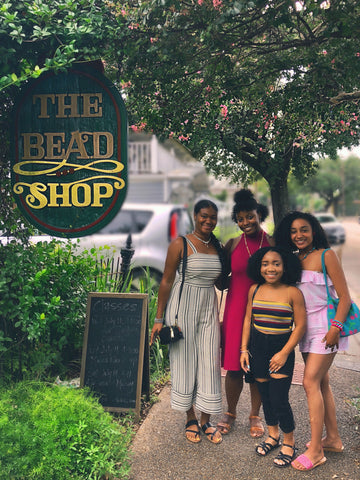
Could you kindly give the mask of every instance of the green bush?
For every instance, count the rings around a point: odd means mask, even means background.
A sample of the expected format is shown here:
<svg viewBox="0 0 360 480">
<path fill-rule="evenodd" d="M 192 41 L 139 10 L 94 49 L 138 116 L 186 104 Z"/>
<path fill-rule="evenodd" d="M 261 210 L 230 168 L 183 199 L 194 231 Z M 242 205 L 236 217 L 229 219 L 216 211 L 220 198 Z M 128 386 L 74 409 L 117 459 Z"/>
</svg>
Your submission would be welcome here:
<svg viewBox="0 0 360 480">
<path fill-rule="evenodd" d="M 132 437 L 131 428 L 113 421 L 111 415 L 105 412 L 98 402 L 87 391 L 36 382 L 19 382 L 8 389 L 0 391 L 0 480 L 64 480 L 73 479 L 86 480 L 112 478 L 128 478 L 129 468 L 128 448 Z"/>
<path fill-rule="evenodd" d="M 75 247 L 69 243 L 43 242 L 28 246 L 13 242 L 0 248 L 0 372 L 3 379 L 40 378 L 52 372 L 62 373 L 68 364 L 79 356 L 82 343 L 86 311 L 87 294 L 94 284 L 95 261 L 90 254 L 75 254 Z"/>
</svg>

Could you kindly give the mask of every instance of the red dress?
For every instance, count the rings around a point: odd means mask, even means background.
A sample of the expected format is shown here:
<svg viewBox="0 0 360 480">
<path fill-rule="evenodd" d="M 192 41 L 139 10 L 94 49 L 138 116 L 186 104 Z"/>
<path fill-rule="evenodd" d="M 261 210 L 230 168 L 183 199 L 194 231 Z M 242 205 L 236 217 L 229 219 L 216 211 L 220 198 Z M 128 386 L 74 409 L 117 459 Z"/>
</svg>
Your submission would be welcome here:
<svg viewBox="0 0 360 480">
<path fill-rule="evenodd" d="M 243 233 L 241 238 L 231 255 L 231 278 L 226 300 L 222 330 L 222 365 L 225 370 L 237 371 L 241 370 L 240 363 L 240 352 L 242 332 L 247 303 L 248 292 L 251 286 L 254 282 L 247 276 L 246 271 L 249 255 L 244 239 L 245 235 Z M 264 247 L 269 245 L 266 234 L 262 229 L 253 237 L 246 236 L 246 242 L 251 255 L 260 248 L 260 245 Z"/>
</svg>

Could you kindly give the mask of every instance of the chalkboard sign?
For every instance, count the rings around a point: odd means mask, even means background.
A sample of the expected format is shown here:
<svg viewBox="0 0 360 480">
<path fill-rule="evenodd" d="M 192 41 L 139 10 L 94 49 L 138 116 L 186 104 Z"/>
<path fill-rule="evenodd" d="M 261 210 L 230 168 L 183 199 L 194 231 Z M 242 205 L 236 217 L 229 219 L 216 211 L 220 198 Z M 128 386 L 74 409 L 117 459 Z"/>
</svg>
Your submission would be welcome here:
<svg viewBox="0 0 360 480">
<path fill-rule="evenodd" d="M 146 381 L 149 382 L 149 372 L 144 372 L 144 364 L 149 369 L 149 360 L 144 357 L 149 353 L 147 325 L 148 294 L 124 293 L 93 293 L 88 295 L 86 322 L 82 358 L 80 381 L 80 386 L 87 386 L 99 395 L 99 401 L 107 411 L 117 412 L 134 410 L 137 418 L 139 418 L 141 393 L 144 388 L 143 373 Z"/>
</svg>

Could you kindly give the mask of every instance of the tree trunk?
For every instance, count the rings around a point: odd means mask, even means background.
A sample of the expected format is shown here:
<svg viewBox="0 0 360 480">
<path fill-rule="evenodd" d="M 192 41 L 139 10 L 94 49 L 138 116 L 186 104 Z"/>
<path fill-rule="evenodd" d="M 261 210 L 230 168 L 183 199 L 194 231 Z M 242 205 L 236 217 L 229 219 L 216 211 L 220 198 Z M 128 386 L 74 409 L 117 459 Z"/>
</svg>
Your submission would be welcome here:
<svg viewBox="0 0 360 480">
<path fill-rule="evenodd" d="M 271 198 L 272 202 L 273 214 L 275 226 L 276 227 L 280 221 L 285 215 L 289 210 L 289 203 L 287 182 L 287 178 L 282 178 L 276 181 L 275 185 L 270 185 Z"/>
</svg>

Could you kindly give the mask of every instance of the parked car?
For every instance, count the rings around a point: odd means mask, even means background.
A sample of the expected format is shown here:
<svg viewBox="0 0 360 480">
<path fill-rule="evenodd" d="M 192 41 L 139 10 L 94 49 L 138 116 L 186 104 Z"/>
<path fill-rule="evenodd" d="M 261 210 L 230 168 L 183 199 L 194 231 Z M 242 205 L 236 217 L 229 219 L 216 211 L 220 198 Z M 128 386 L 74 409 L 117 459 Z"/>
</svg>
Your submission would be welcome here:
<svg viewBox="0 0 360 480">
<path fill-rule="evenodd" d="M 147 204 L 125 203 L 119 212 L 109 224 L 95 234 L 79 238 L 79 249 L 90 249 L 94 247 L 111 247 L 108 253 L 118 256 L 121 250 L 126 244 L 127 238 L 131 233 L 132 246 L 135 250 L 131 262 L 134 280 L 144 275 L 144 271 L 148 268 L 152 277 L 156 282 L 160 282 L 164 268 L 167 251 L 170 242 L 178 236 L 187 234 L 192 231 L 193 227 L 191 216 L 185 206 L 170 204 Z"/>
<path fill-rule="evenodd" d="M 318 220 L 323 228 L 327 236 L 330 245 L 340 245 L 344 243 L 346 239 L 346 235 L 345 230 L 343 226 L 333 214 L 329 213 L 316 213 L 315 216 Z"/>
</svg>

